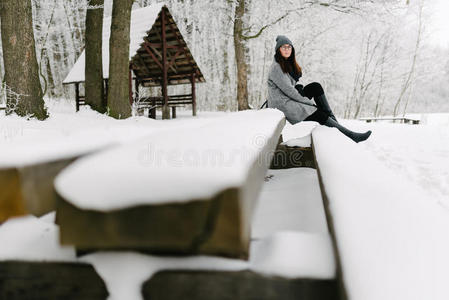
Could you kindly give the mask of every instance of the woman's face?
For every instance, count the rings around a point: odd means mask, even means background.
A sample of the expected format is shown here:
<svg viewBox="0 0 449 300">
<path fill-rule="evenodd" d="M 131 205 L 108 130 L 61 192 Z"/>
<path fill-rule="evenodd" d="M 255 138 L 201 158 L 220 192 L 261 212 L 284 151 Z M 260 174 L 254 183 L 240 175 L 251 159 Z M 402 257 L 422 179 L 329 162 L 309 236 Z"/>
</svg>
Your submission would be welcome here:
<svg viewBox="0 0 449 300">
<path fill-rule="evenodd" d="M 280 47 L 280 52 L 282 56 L 286 59 L 290 57 L 292 50 L 292 46 L 288 44 L 285 44 Z"/>
</svg>

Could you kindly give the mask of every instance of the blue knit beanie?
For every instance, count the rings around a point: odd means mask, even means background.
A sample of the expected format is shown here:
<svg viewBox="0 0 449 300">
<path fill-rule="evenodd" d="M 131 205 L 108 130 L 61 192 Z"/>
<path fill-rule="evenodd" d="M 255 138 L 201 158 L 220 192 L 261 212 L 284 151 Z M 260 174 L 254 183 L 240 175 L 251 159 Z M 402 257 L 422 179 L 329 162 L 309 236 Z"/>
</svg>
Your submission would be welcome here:
<svg viewBox="0 0 449 300">
<path fill-rule="evenodd" d="M 286 36 L 282 35 L 278 35 L 276 38 L 276 44 L 275 51 L 277 51 L 281 46 L 285 44 L 289 44 L 289 45 L 293 46 L 291 41 Z"/>
</svg>

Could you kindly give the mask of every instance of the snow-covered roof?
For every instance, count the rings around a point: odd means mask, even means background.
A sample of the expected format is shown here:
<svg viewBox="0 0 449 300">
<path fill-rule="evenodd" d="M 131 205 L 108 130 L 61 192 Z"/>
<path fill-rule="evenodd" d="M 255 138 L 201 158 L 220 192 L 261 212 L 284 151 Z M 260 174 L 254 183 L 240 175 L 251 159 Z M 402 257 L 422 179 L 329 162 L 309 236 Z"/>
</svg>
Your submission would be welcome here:
<svg viewBox="0 0 449 300">
<path fill-rule="evenodd" d="M 131 14 L 130 35 L 129 58 L 131 59 L 135 54 L 147 33 L 151 29 L 164 5 L 159 3 L 143 8 L 132 10 Z M 103 34 L 102 43 L 103 65 L 103 78 L 109 78 L 109 42 L 111 22 L 111 16 L 103 19 Z M 84 70 L 85 66 L 85 52 L 84 50 L 63 82 L 64 84 L 78 82 L 84 82 L 84 78 L 85 74 Z"/>
</svg>

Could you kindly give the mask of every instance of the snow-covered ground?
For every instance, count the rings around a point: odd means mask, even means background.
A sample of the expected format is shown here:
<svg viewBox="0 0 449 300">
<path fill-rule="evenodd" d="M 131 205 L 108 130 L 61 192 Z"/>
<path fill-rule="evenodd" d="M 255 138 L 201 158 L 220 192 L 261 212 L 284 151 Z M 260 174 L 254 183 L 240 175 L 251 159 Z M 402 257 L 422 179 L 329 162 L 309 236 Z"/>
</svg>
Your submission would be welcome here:
<svg viewBox="0 0 449 300">
<path fill-rule="evenodd" d="M 372 153 L 387 167 L 402 177 L 406 177 L 408 181 L 424 189 L 428 195 L 429 201 L 436 201 L 443 205 L 449 210 L 449 131 L 445 124 L 425 125 L 415 127 L 404 125 L 382 125 L 378 124 L 376 128 L 376 133 L 367 145 L 369 145 L 368 150 Z M 449 120 L 449 114 L 446 120 Z"/>
<path fill-rule="evenodd" d="M 340 121 L 353 130 L 363 131 L 371 128 L 373 133 L 368 141 L 356 144 L 339 133 L 336 129 L 319 126 L 314 130 L 314 142 L 320 157 L 324 181 L 332 183 L 327 187 L 336 229 L 338 245 L 343 265 L 343 272 L 350 298 L 358 300 L 399 299 L 449 299 L 449 288 L 446 282 L 449 275 L 449 133 L 446 128 L 449 123 L 449 114 L 422 114 L 420 125 L 373 123 L 345 120 Z M 4 115 L 4 111 L 0 111 L 0 166 L 18 165 L 48 158 L 73 148 L 82 151 L 110 143 L 119 144 L 163 130 L 201 126 L 228 113 L 199 112 L 197 117 L 191 117 L 191 110 L 180 111 L 176 120 L 154 120 L 143 117 L 135 117 L 124 120 L 114 120 L 83 107 L 75 114 L 73 104 L 62 103 L 49 103 L 50 118 L 43 122 Z M 274 175 L 265 184 L 254 222 L 253 241 L 250 262 L 207 257 L 173 259 L 167 264 L 172 268 L 185 268 L 203 266 L 210 268 L 236 270 L 248 268 L 268 273 L 280 267 L 274 274 L 293 277 L 301 275 L 301 270 L 289 268 L 288 259 L 303 264 L 300 253 L 305 245 L 328 245 L 322 213 L 315 202 L 295 202 L 291 197 L 304 191 L 306 196 L 316 194 L 301 182 L 295 183 L 295 177 L 311 180 L 314 173 L 289 173 L 294 171 L 270 171 L 266 175 Z M 51 216 L 43 219 L 28 217 L 12 220 L 0 226 L 0 244 L 10 246 L 0 248 L 0 256 L 4 259 L 12 258 L 23 249 L 23 258 L 38 259 L 28 251 L 34 243 L 43 243 L 42 252 L 56 251 L 58 260 L 75 260 L 73 249 L 59 247 L 55 241 L 58 229 L 49 223 Z M 125 293 L 136 290 L 136 283 L 157 270 L 148 266 L 161 266 L 162 258 L 131 253 L 87 255 L 83 260 L 93 262 L 100 274 L 109 280 L 109 287 L 118 300 Z M 300 128 L 287 124 L 283 133 L 285 142 L 299 137 Z M 136 270 L 134 279 L 124 282 L 121 288 L 114 281 L 124 270 Z M 332 277 L 332 268 L 321 267 L 312 260 L 316 266 L 315 272 Z M 286 251 L 286 243 L 298 251 Z M 307 145 L 308 139 L 300 139 L 295 141 Z M 29 234 L 38 230 L 40 239 Z M 22 238 L 13 233 L 16 229 L 23 234 Z M 308 131 L 317 125 L 310 122 Z M 50 259 L 45 255 L 40 259 Z"/>
<path fill-rule="evenodd" d="M 348 127 L 362 130 L 369 129 L 373 129 L 373 134 L 366 142 L 359 144 L 365 149 L 378 159 L 384 166 L 394 172 L 405 181 L 412 185 L 416 185 L 422 188 L 425 193 L 428 194 L 426 198 L 430 201 L 437 202 L 449 210 L 449 131 L 447 127 L 449 124 L 449 113 L 447 114 L 426 114 L 422 116 L 422 125 L 416 125 L 397 124 L 387 123 L 373 123 L 367 124 L 354 121 L 345 121 Z"/>
<path fill-rule="evenodd" d="M 217 117 L 224 116 L 225 113 L 206 112 L 195 118 L 198 122 L 192 122 L 191 112 L 186 111 L 178 113 L 181 117 L 171 120 L 155 120 L 144 117 L 134 117 L 123 120 L 116 120 L 91 110 L 86 106 L 82 106 L 77 114 L 72 102 L 62 100 L 58 102 L 52 101 L 47 102 L 50 114 L 49 118 L 43 122 L 32 119 L 28 121 L 15 115 L 5 116 L 5 110 L 0 111 L 0 167 L 18 166 L 85 153 L 109 145 L 125 143 L 153 133 L 174 128 L 190 128 L 198 127 Z"/>
<path fill-rule="evenodd" d="M 356 144 L 343 136 L 337 134 L 336 129 L 321 127 L 313 131 L 313 140 L 319 165 L 329 200 L 329 209 L 332 215 L 342 265 L 344 282 L 350 299 L 376 300 L 417 299 L 449 299 L 449 287 L 446 282 L 449 277 L 449 212 L 447 208 L 448 198 L 449 140 L 445 125 L 449 114 L 444 118 L 439 115 L 440 122 L 434 122 L 422 125 L 380 124 L 364 124 L 351 121 L 345 122 L 348 127 L 362 131 L 368 128 L 372 129 L 373 133 L 369 140 L 363 143 Z"/>
</svg>

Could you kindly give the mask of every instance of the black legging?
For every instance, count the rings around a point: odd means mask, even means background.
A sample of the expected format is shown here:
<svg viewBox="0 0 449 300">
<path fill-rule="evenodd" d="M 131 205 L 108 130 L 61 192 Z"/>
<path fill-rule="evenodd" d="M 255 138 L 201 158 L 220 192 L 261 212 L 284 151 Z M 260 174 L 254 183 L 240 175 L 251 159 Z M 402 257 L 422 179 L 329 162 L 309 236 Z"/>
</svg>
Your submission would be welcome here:
<svg viewBox="0 0 449 300">
<path fill-rule="evenodd" d="M 324 125 L 324 124 L 329 116 L 329 115 L 324 109 L 321 104 L 321 102 L 317 101 L 316 97 L 320 96 L 324 94 L 324 91 L 320 83 L 316 82 L 314 82 L 305 86 L 302 91 L 302 95 L 310 99 L 314 98 L 314 100 L 317 106 L 317 110 L 306 118 L 304 121 L 315 121 L 322 125 Z"/>
<path fill-rule="evenodd" d="M 324 91 L 320 83 L 316 82 L 314 82 L 307 85 L 303 88 L 303 95 L 310 99 L 311 99 L 314 97 L 320 96 L 320 95 L 324 94 Z"/>
</svg>

